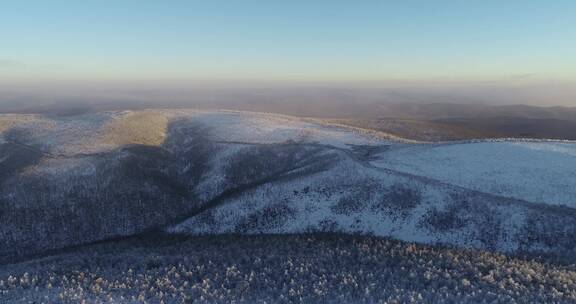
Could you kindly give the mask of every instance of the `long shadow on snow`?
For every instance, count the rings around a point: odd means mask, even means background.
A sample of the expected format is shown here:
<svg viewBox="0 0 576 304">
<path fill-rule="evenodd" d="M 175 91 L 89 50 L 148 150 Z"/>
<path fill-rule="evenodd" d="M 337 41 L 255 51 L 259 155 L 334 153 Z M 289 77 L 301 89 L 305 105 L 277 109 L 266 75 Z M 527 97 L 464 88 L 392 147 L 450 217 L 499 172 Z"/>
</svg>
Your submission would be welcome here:
<svg viewBox="0 0 576 304">
<path fill-rule="evenodd" d="M 69 157 L 75 161 L 89 162 L 95 170 L 88 174 L 76 174 L 65 170 L 56 176 L 39 173 L 19 175 L 16 169 L 2 175 L 5 179 L 0 197 L 0 255 L 0 259 L 8 263 L 12 257 L 39 253 L 50 250 L 143 233 L 161 228 L 178 222 L 222 203 L 224 199 L 265 183 L 282 179 L 288 179 L 327 169 L 334 159 L 321 154 L 322 150 L 287 144 L 253 147 L 235 156 L 226 169 L 226 183 L 220 193 L 207 201 L 198 200 L 197 186 L 210 171 L 210 161 L 223 146 L 210 141 L 209 130 L 188 120 L 180 120 L 170 124 L 166 141 L 162 146 L 127 145 L 109 152 L 79 158 Z M 41 153 L 19 147 L 30 153 L 29 161 L 16 168 L 35 163 L 41 158 Z M 68 159 L 59 156 L 62 162 Z"/>
</svg>

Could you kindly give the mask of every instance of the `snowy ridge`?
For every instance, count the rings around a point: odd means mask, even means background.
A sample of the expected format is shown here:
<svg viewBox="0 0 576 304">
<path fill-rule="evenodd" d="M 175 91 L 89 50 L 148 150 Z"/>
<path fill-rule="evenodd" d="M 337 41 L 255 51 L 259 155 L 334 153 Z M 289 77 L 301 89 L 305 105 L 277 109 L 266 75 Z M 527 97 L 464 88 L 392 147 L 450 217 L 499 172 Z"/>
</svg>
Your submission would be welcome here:
<svg viewBox="0 0 576 304">
<path fill-rule="evenodd" d="M 545 205 L 533 204 L 521 201 L 512 201 L 502 198 L 440 184 L 426 183 L 401 175 L 362 168 L 344 155 L 339 155 L 342 159 L 338 164 L 328 170 L 296 179 L 271 183 L 245 191 L 241 195 L 226 199 L 218 206 L 193 217 L 179 225 L 172 226 L 168 231 L 178 233 L 206 234 L 237 233 L 257 234 L 264 233 L 298 233 L 318 231 L 332 231 L 390 236 L 401 240 L 432 244 L 439 243 L 504 251 L 554 250 L 554 246 L 525 242 L 525 237 L 533 233 L 528 227 L 536 214 L 549 212 L 557 216 L 563 211 L 549 208 Z M 543 225 L 551 225 L 544 220 Z M 576 214 L 571 210 L 571 216 Z"/>
<path fill-rule="evenodd" d="M 351 144 L 358 145 L 375 145 L 389 143 L 389 139 L 378 138 L 367 134 L 359 134 L 350 127 L 345 127 L 338 128 L 316 124 L 299 118 L 283 115 L 251 112 L 229 111 L 218 111 L 216 112 L 206 112 L 200 115 L 197 112 L 194 116 L 195 122 L 206 125 L 212 132 L 213 140 L 224 141 L 271 143 L 276 143 L 285 142 L 289 140 L 299 142 L 316 142 L 329 144 L 340 147 L 344 147 Z"/>
<path fill-rule="evenodd" d="M 325 125 L 289 116 L 237 111 L 156 110 L 109 112 L 62 118 L 38 117 L 5 130 L 5 142 L 0 144 L 0 201 L 5 202 L 0 213 L 0 240 L 9 245 L 0 251 L 0 256 L 28 251 L 40 251 L 141 233 L 153 229 L 190 234 L 339 232 L 369 234 L 428 244 L 438 243 L 510 252 L 523 251 L 571 254 L 576 252 L 576 189 L 576 143 L 568 141 L 526 140 L 486 140 L 444 143 L 418 143 L 366 133 L 356 129 Z"/>
</svg>

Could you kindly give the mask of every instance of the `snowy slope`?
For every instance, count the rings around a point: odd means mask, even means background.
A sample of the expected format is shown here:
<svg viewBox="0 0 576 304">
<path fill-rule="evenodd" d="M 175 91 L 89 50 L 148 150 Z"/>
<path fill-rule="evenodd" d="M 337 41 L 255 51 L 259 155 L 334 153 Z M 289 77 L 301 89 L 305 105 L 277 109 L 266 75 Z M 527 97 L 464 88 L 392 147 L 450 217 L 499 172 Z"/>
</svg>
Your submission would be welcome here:
<svg viewBox="0 0 576 304">
<path fill-rule="evenodd" d="M 215 112 L 205 111 L 194 111 L 189 113 L 194 122 L 206 126 L 210 132 L 213 140 L 220 141 L 226 141 L 260 143 L 280 143 L 288 141 L 328 144 L 339 147 L 345 147 L 349 145 L 375 145 L 388 143 L 392 140 L 399 141 L 392 136 L 380 133 L 381 137 L 377 137 L 372 134 L 363 134 L 357 129 L 348 127 L 323 125 L 318 124 L 294 117 L 282 115 L 263 113 L 232 111 L 219 111 Z"/>
<path fill-rule="evenodd" d="M 19 141 L 39 147 L 47 152 L 58 155 L 69 155 L 105 152 L 133 142 L 126 138 L 122 141 L 109 139 L 120 136 L 109 132 L 120 133 L 124 137 L 140 137 L 136 132 L 151 133 L 156 132 L 160 127 L 165 129 L 161 131 L 166 133 L 165 126 L 157 125 L 158 118 L 164 119 L 168 123 L 179 120 L 190 120 L 205 127 L 205 131 L 209 132 L 213 141 L 230 141 L 256 143 L 279 143 L 288 141 L 321 143 L 342 147 L 349 145 L 376 145 L 386 143 L 394 137 L 380 132 L 377 137 L 373 134 L 363 134 L 358 129 L 316 124 L 294 117 L 264 113 L 228 111 L 178 110 L 148 110 L 146 111 L 118 111 L 63 117 L 46 117 L 34 115 L 14 115 L 0 114 L 0 135 L 16 130 L 20 133 Z M 121 127 L 130 128 L 140 127 L 140 130 L 129 130 L 132 134 L 123 131 Z M 151 145 L 160 145 L 155 140 Z"/>
<path fill-rule="evenodd" d="M 551 213 L 551 217 L 559 216 L 570 222 L 574 221 L 563 215 L 574 214 L 540 204 L 569 204 L 576 196 L 576 180 L 572 165 L 574 161 L 574 144 L 549 141 L 518 142 L 504 141 L 450 144 L 411 144 L 362 136 L 349 131 L 304 125 L 281 117 L 263 117 L 257 113 L 215 113 L 213 117 L 206 115 L 194 120 L 210 127 L 211 135 L 221 143 L 229 142 L 221 148 L 231 155 L 245 149 L 244 142 L 267 144 L 292 140 L 305 145 L 319 143 L 326 153 L 337 154 L 339 159 L 330 169 L 285 181 L 275 181 L 247 189 L 242 194 L 220 200 L 215 207 L 196 215 L 180 224 L 172 226 L 168 231 L 198 234 L 223 233 L 296 233 L 311 231 L 339 231 L 390 236 L 403 240 L 427 243 L 444 243 L 507 251 L 522 250 L 555 250 L 547 238 L 526 245 L 525 236 L 536 233 L 531 226 L 535 223 L 555 229 L 546 218 L 537 218 L 537 214 Z M 468 151 L 438 153 L 444 160 L 450 162 L 457 173 L 440 169 L 447 165 L 436 159 L 426 159 L 419 163 L 410 157 L 418 152 L 442 148 Z M 476 179 L 475 185 L 444 178 L 434 172 L 445 173 L 445 177 L 465 175 L 471 179 L 483 174 L 492 178 Z M 382 147 L 377 154 L 355 150 L 354 145 Z M 411 164 L 417 168 L 438 168 L 437 171 L 407 171 Z M 566 234 L 557 238 L 571 238 Z M 229 157 L 224 163 L 232 161 Z"/>
<path fill-rule="evenodd" d="M 332 231 L 390 236 L 401 240 L 432 244 L 439 243 L 504 251 L 543 251 L 556 253 L 576 253 L 576 208 L 575 144 L 570 142 L 532 141 L 504 141 L 464 143 L 417 144 L 352 128 L 324 125 L 307 120 L 273 114 L 229 111 L 156 110 L 109 112 L 67 117 L 35 117 L 3 130 L 5 142 L 0 142 L 0 203 L 0 241 L 9 244 L 0 250 L 0 255 L 64 247 L 161 228 L 171 232 L 197 234 L 242 233 L 290 233 Z"/>
<path fill-rule="evenodd" d="M 572 142 L 535 141 L 531 142 L 510 140 L 506 141 L 429 145 L 414 145 L 392 149 L 380 155 L 379 160 L 372 162 L 376 166 L 427 177 L 463 187 L 506 197 L 516 198 L 537 203 L 561 205 L 576 207 L 576 143 Z"/>
<path fill-rule="evenodd" d="M 576 211 L 550 208 L 473 191 L 437 182 L 427 183 L 425 179 L 415 179 L 405 175 L 392 172 L 386 172 L 364 167 L 340 152 L 336 152 L 339 158 L 336 165 L 327 170 L 292 179 L 275 181 L 247 189 L 240 194 L 223 199 L 214 207 L 194 216 L 180 224 L 170 227 L 168 231 L 177 233 L 206 234 L 237 233 L 257 234 L 264 233 L 297 233 L 321 231 L 331 231 L 388 236 L 402 240 L 430 244 L 440 243 L 502 251 L 547 251 L 562 252 L 573 247 L 572 236 L 576 229 Z"/>
</svg>

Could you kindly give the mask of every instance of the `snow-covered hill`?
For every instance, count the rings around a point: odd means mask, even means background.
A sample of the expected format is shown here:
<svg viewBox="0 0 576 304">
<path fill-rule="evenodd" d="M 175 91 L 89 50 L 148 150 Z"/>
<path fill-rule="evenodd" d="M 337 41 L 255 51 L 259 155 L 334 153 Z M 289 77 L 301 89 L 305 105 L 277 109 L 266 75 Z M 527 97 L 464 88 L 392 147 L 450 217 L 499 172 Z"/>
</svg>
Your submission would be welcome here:
<svg viewBox="0 0 576 304">
<path fill-rule="evenodd" d="M 505 197 L 515 198 L 537 203 L 564 205 L 576 208 L 576 142 L 536 141 L 510 141 L 494 141 L 433 145 L 415 145 L 396 148 L 381 154 L 374 165 L 421 176 L 425 176 L 448 183 Z"/>
<path fill-rule="evenodd" d="M 68 117 L 10 117 L 10 121 L 18 121 L 0 131 L 0 240 L 7 245 L 0 249 L 0 257 L 86 243 L 113 237 L 137 234 L 153 229 L 192 234 L 247 233 L 291 233 L 329 231 L 369 234 L 429 244 L 439 243 L 504 251 L 524 251 L 569 254 L 576 252 L 574 237 L 576 230 L 576 144 L 572 142 L 537 141 L 520 142 L 511 140 L 468 143 L 413 143 L 380 133 L 273 114 L 227 111 L 155 110 L 110 112 Z"/>
</svg>

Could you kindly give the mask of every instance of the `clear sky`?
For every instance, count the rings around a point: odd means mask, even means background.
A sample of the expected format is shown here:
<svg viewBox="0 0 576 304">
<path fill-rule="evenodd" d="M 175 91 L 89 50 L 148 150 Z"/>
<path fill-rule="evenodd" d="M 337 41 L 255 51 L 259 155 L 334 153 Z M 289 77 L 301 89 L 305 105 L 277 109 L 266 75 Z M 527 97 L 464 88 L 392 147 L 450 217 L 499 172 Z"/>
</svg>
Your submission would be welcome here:
<svg viewBox="0 0 576 304">
<path fill-rule="evenodd" d="M 260 0 L 151 1 L 141 0 L 58 1 L 0 0 L 0 79 L 192 79 L 327 80 L 442 79 L 530 77 L 576 80 L 576 0 L 401 0 L 392 1 L 358 0 L 292 0 L 288 1 Z"/>
</svg>

